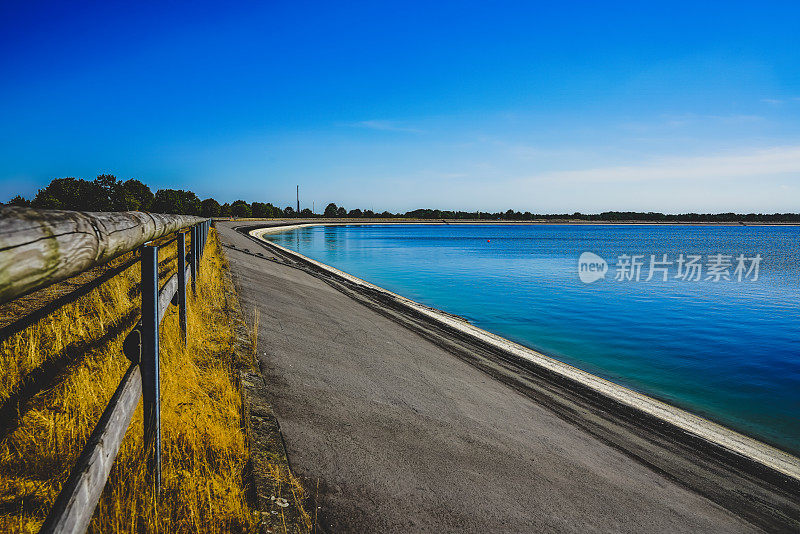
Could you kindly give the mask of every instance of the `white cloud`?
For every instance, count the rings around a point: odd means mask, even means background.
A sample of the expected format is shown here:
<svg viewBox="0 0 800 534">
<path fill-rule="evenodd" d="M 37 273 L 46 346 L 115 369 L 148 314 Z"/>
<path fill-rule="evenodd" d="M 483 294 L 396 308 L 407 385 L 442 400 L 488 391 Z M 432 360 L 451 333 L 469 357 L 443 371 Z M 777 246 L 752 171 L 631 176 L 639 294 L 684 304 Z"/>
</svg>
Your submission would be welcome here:
<svg viewBox="0 0 800 534">
<path fill-rule="evenodd" d="M 703 180 L 751 177 L 755 179 L 762 176 L 790 173 L 797 173 L 800 179 L 800 146 L 784 146 L 779 147 L 697 157 L 668 158 L 640 165 L 607 167 L 578 170 L 557 171 L 543 174 L 534 177 L 537 181 L 600 182 L 648 182 L 660 180 Z"/>
<path fill-rule="evenodd" d="M 761 99 L 761 102 L 769 104 L 776 105 L 783 104 L 784 100 L 779 99 L 765 98 L 766 99 Z"/>
</svg>

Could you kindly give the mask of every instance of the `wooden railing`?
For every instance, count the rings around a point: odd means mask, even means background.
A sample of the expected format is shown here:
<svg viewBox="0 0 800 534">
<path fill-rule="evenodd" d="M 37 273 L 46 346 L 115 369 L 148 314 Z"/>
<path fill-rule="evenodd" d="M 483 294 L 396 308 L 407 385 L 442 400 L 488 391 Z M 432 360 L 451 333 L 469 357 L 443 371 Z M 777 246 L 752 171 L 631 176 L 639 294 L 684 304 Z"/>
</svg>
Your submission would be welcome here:
<svg viewBox="0 0 800 534">
<path fill-rule="evenodd" d="M 139 400 L 143 397 L 144 419 L 144 442 L 146 448 L 149 480 L 158 491 L 161 483 L 161 464 L 159 362 L 159 326 L 170 303 L 178 306 L 180 329 L 186 342 L 186 286 L 190 279 L 193 291 L 210 226 L 210 220 L 190 216 L 150 214 L 135 212 L 113 213 L 89 213 L 1 207 L 0 212 L 0 304 L 70 277 L 138 249 L 141 268 L 141 320 L 123 341 L 123 352 L 131 363 L 85 446 L 40 531 L 46 533 L 81 533 L 86 531 Z M 177 272 L 159 289 L 158 249 L 176 243 L 178 264 Z M 151 243 L 174 233 L 176 237 L 159 246 Z M 188 254 L 186 246 L 186 233 L 190 235 Z"/>
</svg>

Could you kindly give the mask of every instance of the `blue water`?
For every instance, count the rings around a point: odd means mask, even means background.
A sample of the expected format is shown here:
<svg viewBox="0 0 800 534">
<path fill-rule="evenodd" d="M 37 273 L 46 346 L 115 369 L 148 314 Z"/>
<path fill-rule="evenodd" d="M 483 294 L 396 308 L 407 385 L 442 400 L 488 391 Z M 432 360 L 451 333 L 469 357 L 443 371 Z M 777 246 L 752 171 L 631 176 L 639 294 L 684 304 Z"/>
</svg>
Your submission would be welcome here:
<svg viewBox="0 0 800 534">
<path fill-rule="evenodd" d="M 336 227 L 310 227 L 267 237 L 275 242 L 419 302 L 464 317 L 473 324 L 598 375 L 682 407 L 796 453 L 800 448 L 800 227 L 732 227 L 560 225 L 533 226 L 443 225 L 355 225 Z M 706 280 L 708 256 L 719 253 L 733 256 L 729 275 L 734 275 L 736 256 L 762 257 L 757 274 L 724 281 Z M 669 266 L 667 282 L 661 272 L 646 282 L 651 254 L 675 262 L 680 254 L 702 256 L 703 271 L 699 282 L 677 278 L 677 265 Z M 607 276 L 588 285 L 578 277 L 578 257 L 589 250 L 609 262 Z M 640 281 L 615 279 L 622 254 L 645 256 Z"/>
</svg>

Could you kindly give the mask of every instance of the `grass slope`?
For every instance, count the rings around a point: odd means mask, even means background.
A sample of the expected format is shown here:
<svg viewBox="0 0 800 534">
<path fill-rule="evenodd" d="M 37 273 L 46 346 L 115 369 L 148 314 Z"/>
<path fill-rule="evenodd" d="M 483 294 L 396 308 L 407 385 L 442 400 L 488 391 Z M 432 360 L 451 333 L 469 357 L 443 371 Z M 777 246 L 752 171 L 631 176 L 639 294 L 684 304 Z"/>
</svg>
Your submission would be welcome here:
<svg viewBox="0 0 800 534">
<path fill-rule="evenodd" d="M 225 262 L 212 229 L 202 261 L 196 296 L 188 295 L 188 346 L 182 344 L 175 306 L 171 306 L 161 325 L 161 366 L 163 487 L 158 501 L 146 484 L 143 458 L 141 401 L 125 438 L 90 527 L 90 532 L 255 532 L 258 519 L 247 501 L 246 474 L 248 456 L 246 437 L 241 424 L 241 399 L 236 382 L 237 371 L 251 365 L 253 355 L 235 351 L 233 315 L 238 310 Z M 80 348 L 81 357 L 61 371 L 51 387 L 35 395 L 20 414 L 19 423 L 0 443 L 0 532 L 35 532 L 44 520 L 90 433 L 129 364 L 121 352 L 123 338 L 137 318 L 139 269 L 137 264 L 80 298 L 0 344 L 0 403 L 10 398 L 28 372 Z M 163 279 L 175 270 L 174 244 L 162 250 Z M 296 488 L 297 499 L 303 499 L 302 489 L 293 477 L 285 482 Z M 295 529 L 310 529 L 310 520 L 305 522 Z M 123 333 L 109 336 L 102 333 L 119 330 Z"/>
</svg>

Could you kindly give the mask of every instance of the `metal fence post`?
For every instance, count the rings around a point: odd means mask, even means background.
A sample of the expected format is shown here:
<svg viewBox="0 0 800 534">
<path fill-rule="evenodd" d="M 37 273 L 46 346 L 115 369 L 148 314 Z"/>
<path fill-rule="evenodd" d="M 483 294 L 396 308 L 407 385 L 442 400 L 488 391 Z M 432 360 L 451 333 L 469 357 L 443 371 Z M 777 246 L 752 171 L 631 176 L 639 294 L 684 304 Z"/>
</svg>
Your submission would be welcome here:
<svg viewBox="0 0 800 534">
<path fill-rule="evenodd" d="M 141 370 L 143 401 L 144 431 L 144 441 L 147 454 L 149 475 L 155 488 L 160 491 L 161 478 L 160 396 L 159 371 L 159 307 L 158 256 L 158 247 L 145 245 L 141 249 L 142 336 L 141 343 Z"/>
<path fill-rule="evenodd" d="M 190 269 L 192 289 L 194 295 L 196 292 L 197 264 L 197 252 L 198 248 L 197 243 L 197 235 L 198 237 L 197 225 L 191 227 L 191 235 L 190 252 L 191 256 L 190 261 Z"/>
<path fill-rule="evenodd" d="M 178 269 L 177 275 L 178 277 L 178 285 L 177 294 L 179 318 L 179 322 L 182 334 L 184 345 L 187 343 L 187 321 L 186 298 L 186 281 L 185 277 L 186 267 L 186 248 L 185 233 L 179 231 L 177 235 Z"/>
</svg>

